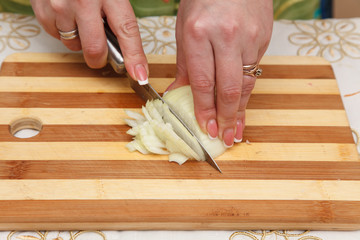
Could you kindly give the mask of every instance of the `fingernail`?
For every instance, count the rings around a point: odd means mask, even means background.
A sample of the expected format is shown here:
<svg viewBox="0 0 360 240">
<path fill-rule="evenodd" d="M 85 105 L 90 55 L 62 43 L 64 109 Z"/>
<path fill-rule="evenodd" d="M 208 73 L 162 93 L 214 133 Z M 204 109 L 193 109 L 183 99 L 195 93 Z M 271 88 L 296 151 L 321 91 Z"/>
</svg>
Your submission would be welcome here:
<svg viewBox="0 0 360 240">
<path fill-rule="evenodd" d="M 213 140 L 217 138 L 218 130 L 217 124 L 215 119 L 212 119 L 208 121 L 207 126 L 207 130 L 209 138 Z"/>
<path fill-rule="evenodd" d="M 234 129 L 230 128 L 226 129 L 225 130 L 223 133 L 223 143 L 226 148 L 229 148 L 233 146 L 234 142 Z"/>
<path fill-rule="evenodd" d="M 219 137 L 212 137 L 208 132 L 208 136 L 210 140 L 214 140 L 218 138 Z"/>
<path fill-rule="evenodd" d="M 139 64 L 135 66 L 135 73 L 136 79 L 140 85 L 143 85 L 148 84 L 148 78 L 146 68 L 141 64 Z"/>
<path fill-rule="evenodd" d="M 235 143 L 239 143 L 242 142 L 243 135 L 243 131 L 242 124 L 240 120 L 237 121 L 236 132 L 234 140 Z"/>
</svg>

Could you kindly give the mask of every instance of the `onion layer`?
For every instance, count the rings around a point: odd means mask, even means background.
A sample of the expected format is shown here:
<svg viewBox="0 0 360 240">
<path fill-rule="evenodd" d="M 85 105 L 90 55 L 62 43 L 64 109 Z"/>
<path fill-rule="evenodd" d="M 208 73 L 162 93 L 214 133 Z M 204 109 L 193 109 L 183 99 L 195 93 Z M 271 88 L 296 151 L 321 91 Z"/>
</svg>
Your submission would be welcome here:
<svg viewBox="0 0 360 240">
<path fill-rule="evenodd" d="M 138 151 L 144 154 L 169 154 L 169 161 L 173 161 L 182 164 L 189 159 L 195 159 L 199 161 L 205 160 L 204 154 L 199 144 L 196 140 L 170 111 L 167 105 L 158 100 L 149 101 L 142 107 L 143 117 L 141 114 L 127 110 L 126 113 L 131 119 L 125 119 L 125 121 L 131 128 L 126 132 L 133 136 L 133 141 L 127 144 L 128 151 Z M 209 153 L 214 158 L 222 154 L 226 149 L 223 144 L 219 139 L 210 139 L 206 133 L 202 132 L 195 118 L 193 99 L 190 86 L 184 86 L 170 91 L 164 96 L 164 100 L 187 125 L 199 140 Z M 186 142 L 191 143 L 189 146 Z"/>
</svg>

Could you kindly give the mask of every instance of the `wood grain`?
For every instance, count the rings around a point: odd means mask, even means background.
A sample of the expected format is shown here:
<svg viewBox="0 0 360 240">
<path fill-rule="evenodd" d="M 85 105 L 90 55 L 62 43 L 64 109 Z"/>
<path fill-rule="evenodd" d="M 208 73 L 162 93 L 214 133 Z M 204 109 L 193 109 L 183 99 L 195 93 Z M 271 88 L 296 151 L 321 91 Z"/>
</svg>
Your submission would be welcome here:
<svg viewBox="0 0 360 240">
<path fill-rule="evenodd" d="M 0 107 L 19 108 L 19 107 L 26 108 L 140 108 L 145 102 L 133 93 L 70 93 L 66 92 L 60 93 L 36 92 L 0 92 L 0 98 L 5 99 L 0 103 Z"/>
<path fill-rule="evenodd" d="M 258 180 L 254 179 L 250 180 L 244 179 L 183 179 L 179 181 L 175 179 L 64 179 L 47 179 L 46 181 L 40 180 L 4 180 L 0 181 L 0 188 L 3 194 L 0 197 L 0 201 L 5 200 L 24 200 L 28 199 L 47 200 L 65 200 L 69 199 L 78 200 L 84 200 L 117 199 L 121 200 L 134 199 L 140 199 L 144 200 L 155 199 L 164 200 L 168 199 L 177 200 L 231 200 L 235 199 L 242 200 L 252 200 L 256 199 L 271 200 L 328 200 L 339 201 L 343 200 L 354 201 L 360 201 L 360 182 L 351 180 L 343 181 L 311 180 Z M 347 191 L 347 189 L 352 189 L 352 191 Z"/>
<path fill-rule="evenodd" d="M 21 62 L 3 62 L 2 67 L 2 76 L 20 76 L 43 77 L 101 77 L 105 78 L 112 77 L 117 77 L 120 75 L 116 74 L 110 65 L 108 65 L 101 69 L 93 69 L 89 70 L 87 66 L 84 62 L 79 63 L 75 62 L 70 63 L 66 62 Z M 156 78 L 175 78 L 176 66 L 173 64 L 153 64 L 149 63 L 149 70 L 150 74 L 149 77 Z M 329 78 L 329 74 L 324 73 L 323 78 Z M 69 71 L 63 71 L 63 69 L 67 69 Z M 126 77 L 123 74 L 122 78 Z M 326 69 L 322 70 L 326 72 Z"/>
<path fill-rule="evenodd" d="M 29 139 L 23 138 L 17 138 L 11 135 L 9 129 L 9 125 L 0 125 L 0 142 L 67 142 L 72 141 L 81 142 L 88 141 L 88 142 L 101 140 L 102 141 L 117 141 L 128 142 L 133 138 L 125 132 L 130 128 L 126 125 L 44 125 L 40 133 L 35 137 Z M 353 136 L 348 132 L 346 127 L 306 126 L 247 126 L 243 134 L 244 139 L 251 141 L 251 143 L 261 142 L 266 143 L 341 143 L 353 143 Z"/>
<path fill-rule="evenodd" d="M 57 63 L 61 62 L 74 63 L 81 63 L 85 62 L 82 54 L 66 53 L 38 53 L 34 52 L 29 54 L 19 53 L 15 53 L 10 55 L 6 57 L 6 62 L 53 62 Z M 306 56 L 299 57 L 297 56 L 264 56 L 261 60 L 261 64 L 268 65 L 268 64 L 289 65 L 309 65 L 309 63 L 316 65 L 329 65 L 329 62 L 323 58 L 318 57 Z M 148 61 L 152 63 L 159 63 L 176 64 L 176 58 L 172 55 L 147 55 Z"/>
<path fill-rule="evenodd" d="M 15 120 L 26 117 L 31 117 L 39 119 L 44 124 L 60 124 L 77 125 L 81 124 L 88 125 L 94 125 L 109 124 L 113 125 L 122 124 L 126 124 L 124 119 L 128 117 L 124 110 L 128 110 L 140 112 L 142 111 L 137 108 L 57 108 L 12 108 L 3 108 L 0 117 L 0 124 L 9 124 Z M 345 110 L 309 109 L 310 110 L 298 109 L 248 109 L 246 112 L 246 125 L 251 126 L 349 126 Z"/>
<path fill-rule="evenodd" d="M 21 227 L 26 223 L 34 222 L 39 224 L 54 223 L 71 223 L 73 227 L 76 223 L 75 219 L 81 223 L 100 223 L 106 229 L 106 222 L 115 223 L 112 229 L 215 229 L 227 229 L 228 225 L 232 229 L 241 229 L 245 227 L 249 229 L 258 224 L 262 224 L 270 229 L 282 229 L 292 226 L 296 229 L 300 226 L 307 226 L 311 229 L 355 229 L 356 225 L 352 224 L 352 221 L 359 221 L 359 215 L 350 209 L 360 209 L 358 201 L 338 201 L 270 200 L 200 200 L 196 201 L 188 200 L 146 200 L 132 199 L 130 200 L 83 200 L 73 201 L 69 200 L 59 201 L 54 200 L 44 201 L 38 200 L 12 201 L 0 201 L 0 209 L 4 209 L 0 219 L 0 223 L 9 224 L 16 227 L 19 222 Z M 27 217 L 26 213 L 33 217 L 31 221 L 26 221 Z M 79 209 L 82 209 L 82 216 L 75 215 Z M 312 209 L 312 211 L 304 211 L 304 209 Z M 312 220 L 314 224 L 307 225 Z M 12 215 L 15 210 L 18 214 Z M 179 223 L 176 225 L 167 223 Z M 146 227 L 146 223 L 151 224 Z"/>
<path fill-rule="evenodd" d="M 181 166 L 176 163 L 170 163 L 166 160 L 148 160 L 144 161 L 140 160 L 129 159 L 120 161 L 116 160 L 46 160 L 42 161 L 36 160 L 14 160 L 0 161 L 0 179 L 243 179 L 304 180 L 360 180 L 360 162 L 320 161 L 274 161 L 240 160 L 217 160 L 220 167 L 227 174 L 218 174 L 212 171 L 211 167 L 207 163 L 194 161 L 192 160 Z"/>
<path fill-rule="evenodd" d="M 122 222 L 118 221 L 90 222 L 88 221 L 76 222 L 76 225 L 85 226 L 90 230 L 103 229 L 116 230 L 120 229 L 125 230 L 185 230 L 222 230 L 226 229 L 231 231 L 238 230 L 245 230 L 253 229 L 253 226 L 262 226 L 263 229 L 270 229 L 283 231 L 286 228 L 290 230 L 297 229 L 301 230 L 305 229 L 312 230 L 358 230 L 358 225 L 350 223 L 331 223 L 327 222 L 323 223 L 319 221 L 311 224 L 311 226 L 307 223 L 300 223 L 293 219 L 294 222 L 286 222 L 288 223 L 270 221 L 266 222 L 262 222 L 258 221 L 254 222 L 228 222 L 224 220 L 220 222 L 195 222 L 181 222 L 174 220 L 175 221 L 159 222 L 153 221 L 145 222 L 140 219 L 136 219 L 136 221 L 128 221 Z M 48 230 L 59 229 L 73 231 L 75 223 L 67 221 L 68 222 L 51 222 L 45 221 L 37 222 L 33 221 L 31 222 L 8 222 L 0 224 L 0 230 L 6 230 L 10 229 L 22 231 L 27 230 L 32 231 L 40 226 L 44 229 L 50 229 Z M 305 204 L 307 205 L 301 205 L 308 208 L 314 205 Z M 77 205 L 73 208 L 80 207 L 82 205 Z M 61 207 L 65 205 L 57 205 Z M 37 201 L 36 204 L 40 204 Z"/>
<path fill-rule="evenodd" d="M 267 94 L 257 94 L 255 93 L 250 96 L 249 102 L 246 109 L 344 109 L 343 105 L 340 95 L 322 94 Z"/>
<path fill-rule="evenodd" d="M 0 81 L 1 85 L 0 90 L 3 92 L 45 92 L 50 93 L 57 92 L 64 93 L 62 92 L 71 93 L 89 92 L 98 93 L 126 93 L 133 92 L 129 87 L 127 79 L 123 77 L 113 77 L 109 78 L 95 77 L 91 78 L 87 77 L 24 77 L 13 76 L 15 77 L 0 77 Z"/>
<path fill-rule="evenodd" d="M 118 76 L 116 74 L 109 65 L 102 69 L 96 69 L 88 70 L 85 63 L 71 63 L 63 62 L 59 63 L 55 62 L 50 63 L 46 62 L 33 63 L 25 62 L 3 62 L 2 67 L 2 76 L 21 76 L 44 77 L 48 77 L 52 76 L 57 77 L 110 77 Z M 310 78 L 325 79 L 334 78 L 334 75 L 331 66 L 323 65 L 305 65 L 307 66 L 295 65 L 284 66 L 278 65 L 262 65 L 263 73 L 262 78 Z M 173 64 L 153 64 L 149 63 L 149 77 L 154 78 L 175 78 L 176 66 Z M 63 71 L 63 69 L 67 69 L 70 71 Z"/>
<path fill-rule="evenodd" d="M 116 75 L 109 66 L 95 70 L 87 67 L 82 56 L 78 54 L 21 53 L 9 56 L 3 63 L 0 76 L 0 229 L 102 229 L 176 229 L 180 230 L 193 229 L 314 229 L 339 230 L 360 229 L 360 161 L 331 65 L 323 59 L 315 57 L 301 57 L 265 56 L 260 63 L 264 73 L 257 81 L 246 111 L 246 126 L 242 143 L 237 144 L 216 159 L 224 173 L 218 173 L 206 162 L 189 161 L 182 165 L 168 162 L 168 157 L 164 155 L 145 155 L 129 152 L 125 146 L 132 138 L 125 133 L 128 127 L 124 125 L 125 110 L 139 111 L 143 103 L 132 91 L 125 76 Z M 150 82 L 161 94 L 174 81 L 176 66 L 175 56 L 148 56 L 150 67 Z M 8 125 L 21 118 L 35 118 L 41 122 L 42 128 L 37 136 L 27 139 L 19 139 L 10 134 Z"/>
<path fill-rule="evenodd" d="M 128 81 L 122 76 L 103 78 L 105 77 L 27 77 L 10 76 L 4 77 L 0 77 L 0 92 L 26 92 L 73 93 L 133 93 L 133 90 L 129 86 Z M 253 93 L 256 94 L 332 94 L 339 95 L 336 79 L 257 79 Z M 157 78 L 151 77 L 149 80 L 152 85 L 158 92 L 163 93 L 171 82 L 174 81 L 174 78 Z"/>
<path fill-rule="evenodd" d="M 0 98 L 3 99 L 0 103 L 0 107 L 7 107 L 14 108 L 18 107 L 27 108 L 113 108 L 140 108 L 145 102 L 134 93 L 101 93 L 103 92 L 92 93 L 46 92 L 0 92 Z M 247 107 L 249 109 L 334 109 L 343 109 L 342 101 L 339 95 L 323 94 L 256 94 L 256 93 L 250 96 L 250 101 Z"/>
<path fill-rule="evenodd" d="M 129 152 L 125 147 L 128 142 L 66 142 L 60 141 L 58 142 L 0 142 L 0 149 L 5 151 L 0 151 L 0 159 L 7 160 L 82 160 L 124 160 L 133 159 L 145 161 L 152 160 L 168 160 L 168 157 L 164 155 L 145 155 L 135 152 Z M 235 148 L 230 149 L 216 159 L 225 161 L 240 160 L 279 161 L 358 161 L 358 154 L 353 144 L 325 143 L 252 143 L 248 144 L 245 143 L 241 144 L 237 144 Z"/>
</svg>

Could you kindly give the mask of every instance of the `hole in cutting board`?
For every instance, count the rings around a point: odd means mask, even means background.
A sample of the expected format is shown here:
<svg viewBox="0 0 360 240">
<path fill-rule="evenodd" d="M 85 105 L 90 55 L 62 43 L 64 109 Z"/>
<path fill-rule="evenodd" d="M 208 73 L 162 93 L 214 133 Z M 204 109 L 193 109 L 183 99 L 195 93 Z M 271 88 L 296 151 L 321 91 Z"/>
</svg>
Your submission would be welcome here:
<svg viewBox="0 0 360 240">
<path fill-rule="evenodd" d="M 42 129 L 42 125 L 41 121 L 33 118 L 23 118 L 16 120 L 10 124 L 9 130 L 11 134 L 15 137 L 20 138 L 30 138 L 35 136 L 39 134 Z"/>
</svg>

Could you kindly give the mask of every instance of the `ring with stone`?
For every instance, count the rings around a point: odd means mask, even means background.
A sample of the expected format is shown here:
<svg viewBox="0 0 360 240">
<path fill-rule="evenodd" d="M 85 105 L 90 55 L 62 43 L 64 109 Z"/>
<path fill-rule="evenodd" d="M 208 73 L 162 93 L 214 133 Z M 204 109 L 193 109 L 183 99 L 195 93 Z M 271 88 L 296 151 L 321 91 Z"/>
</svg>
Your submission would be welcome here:
<svg viewBox="0 0 360 240">
<path fill-rule="evenodd" d="M 262 70 L 256 62 L 255 64 L 245 65 L 243 67 L 243 74 L 249 76 L 256 77 L 261 76 L 262 72 Z"/>
</svg>

